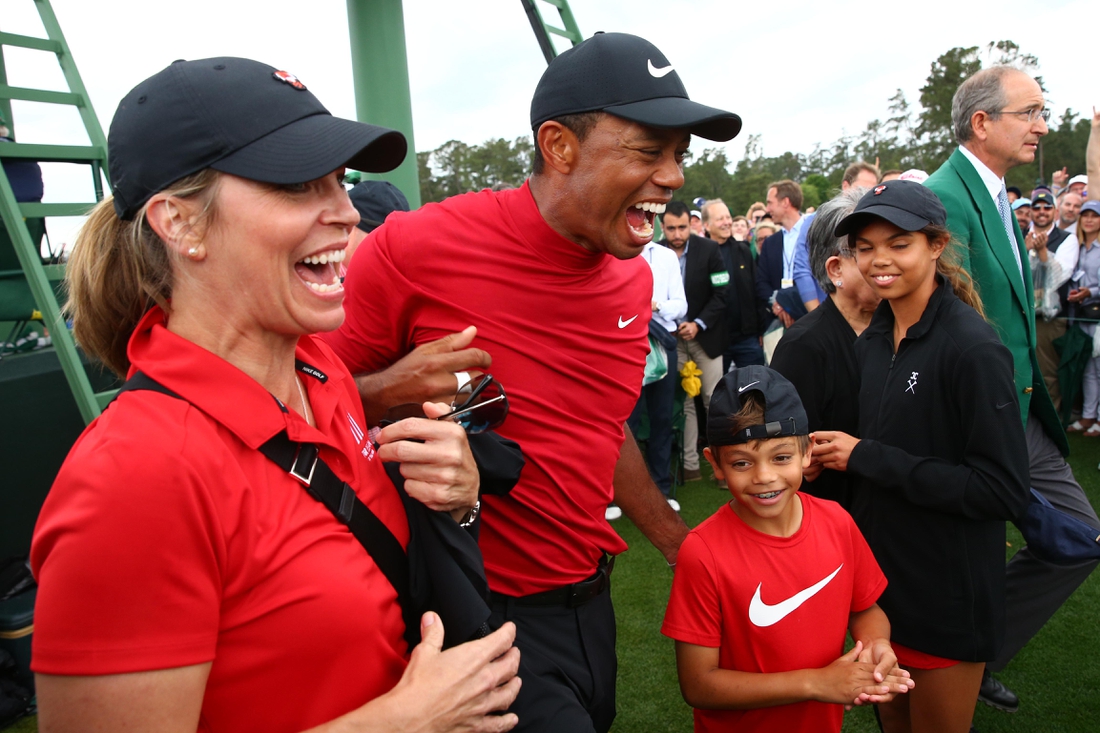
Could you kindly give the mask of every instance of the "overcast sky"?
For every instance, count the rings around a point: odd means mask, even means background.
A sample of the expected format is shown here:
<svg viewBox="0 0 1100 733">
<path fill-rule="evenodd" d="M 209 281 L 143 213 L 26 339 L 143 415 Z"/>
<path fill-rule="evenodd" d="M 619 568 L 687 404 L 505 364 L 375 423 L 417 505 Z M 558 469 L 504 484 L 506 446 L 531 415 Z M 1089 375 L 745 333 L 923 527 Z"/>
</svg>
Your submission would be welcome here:
<svg viewBox="0 0 1100 733">
<path fill-rule="evenodd" d="M 1009 39 L 1039 58 L 1050 105 L 1058 116 L 1068 106 L 1084 114 L 1100 103 L 1100 75 L 1080 73 L 1096 54 L 1100 7 L 1096 0 L 980 3 L 928 0 L 921 3 L 786 0 L 782 2 L 571 0 L 571 8 L 585 37 L 599 30 L 632 32 L 652 40 L 675 66 L 692 99 L 739 113 L 745 123 L 741 135 L 726 146 L 731 159 L 740 159 L 748 135 L 760 134 L 765 155 L 811 151 L 816 143 L 829 144 L 844 133 L 859 133 L 870 119 L 886 117 L 888 99 L 901 87 L 914 105 L 931 63 L 947 49 Z M 104 130 L 119 100 L 131 87 L 176 59 L 229 55 L 255 58 L 295 74 L 338 116 L 355 117 L 345 0 L 179 0 L 51 0 Z M 453 138 L 472 144 L 491 138 L 512 138 L 529 133 L 529 101 L 545 63 L 519 0 L 456 2 L 405 0 L 404 7 L 416 150 L 432 149 Z M 14 115 L 20 142 L 85 143 L 77 112 L 71 108 L 15 102 Z M 64 80 L 49 53 L 4 49 L 9 85 L 65 90 Z M 4 0 L 0 31 L 43 36 L 33 0 Z M 58 165 L 47 171 L 47 201 L 73 200 L 72 176 Z M 81 191 L 90 191 L 85 173 L 77 178 Z M 709 143 L 696 139 L 692 148 L 699 151 Z"/>
</svg>

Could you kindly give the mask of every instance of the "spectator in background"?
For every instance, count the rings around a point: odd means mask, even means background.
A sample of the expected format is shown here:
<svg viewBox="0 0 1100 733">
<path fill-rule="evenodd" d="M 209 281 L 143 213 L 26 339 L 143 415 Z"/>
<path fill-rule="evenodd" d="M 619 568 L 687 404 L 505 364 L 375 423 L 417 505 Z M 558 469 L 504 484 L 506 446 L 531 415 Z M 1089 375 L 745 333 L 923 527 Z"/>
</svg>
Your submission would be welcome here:
<svg viewBox="0 0 1100 733">
<path fill-rule="evenodd" d="M 753 228 L 750 237 L 750 249 L 752 250 L 754 257 L 758 259 L 760 247 L 765 239 L 775 233 L 778 228 L 770 218 L 764 215 Z"/>
<path fill-rule="evenodd" d="M 1012 201 L 1011 207 L 1014 214 L 1020 227 L 1021 231 L 1027 231 L 1030 225 L 1031 219 L 1031 203 L 1030 199 L 1024 198 L 1017 198 Z"/>
<path fill-rule="evenodd" d="M 704 202 L 701 206 L 701 217 L 703 232 L 697 236 L 706 237 L 719 244 L 726 242 L 732 235 L 732 218 L 727 207 L 721 199 L 713 199 Z"/>
<path fill-rule="evenodd" d="M 632 433 L 637 434 L 644 413 L 648 416 L 649 434 L 646 443 L 646 458 L 651 477 L 673 508 L 679 510 L 678 503 L 670 497 L 671 485 L 671 452 L 673 441 L 673 416 L 677 383 L 679 379 L 677 367 L 677 322 L 687 313 L 687 303 L 678 260 L 674 251 L 651 241 L 644 246 L 641 256 L 648 262 L 653 275 L 652 316 L 648 330 L 657 347 L 664 349 L 668 367 L 667 376 L 643 386 L 641 395 L 627 423 Z M 612 503 L 604 514 L 609 521 L 620 518 L 623 511 Z"/>
<path fill-rule="evenodd" d="M 1058 371 L 1061 357 L 1052 342 L 1066 333 L 1068 281 L 1076 267 L 1079 249 L 1074 235 L 1054 226 L 1055 200 L 1049 189 L 1043 188 L 1033 192 L 1030 209 L 1031 224 L 1026 229 L 1021 223 L 1021 229 L 1027 232 L 1024 237 L 1036 291 L 1035 298 L 1036 358 L 1055 409 L 1060 409 L 1061 399 Z M 1073 432 L 1083 430 L 1079 422 L 1067 428 Z"/>
<path fill-rule="evenodd" d="M 744 238 L 748 230 L 747 221 L 743 216 L 731 221 L 728 208 L 720 198 L 706 201 L 703 207 L 704 220 L 708 223 L 708 236 L 717 243 L 730 279 L 726 295 L 726 318 L 729 340 L 722 361 L 722 374 L 726 373 L 734 363 L 739 367 L 752 364 L 765 365 L 764 355 L 760 340 L 763 316 L 755 294 L 755 262 Z"/>
<path fill-rule="evenodd" d="M 713 388 L 722 376 L 722 356 L 726 349 L 728 338 L 725 321 L 726 313 L 726 291 L 730 278 L 716 242 L 690 233 L 688 208 L 683 203 L 674 200 L 669 203 L 660 218 L 666 239 L 662 241 L 677 254 L 687 300 L 687 313 L 678 326 L 677 336 L 678 368 L 682 370 L 687 361 L 693 361 L 701 371 L 701 394 L 704 410 L 708 407 Z M 684 406 L 685 425 L 684 434 L 684 478 L 695 479 L 701 476 L 697 445 L 699 436 L 696 406 L 694 398 L 686 398 Z"/>
<path fill-rule="evenodd" d="M 899 169 L 891 169 L 882 173 L 880 179 L 880 183 L 898 179 L 903 173 L 903 171 Z"/>
<path fill-rule="evenodd" d="M 12 158 L 3 160 L 3 168 L 7 176 L 17 202 L 40 202 L 44 194 L 44 186 L 41 168 L 36 161 Z M 6 120 L 0 115 L 0 143 L 10 143 L 15 142 Z"/>
<path fill-rule="evenodd" d="M 857 336 L 866 329 L 880 300 L 860 272 L 846 238 L 834 235 L 835 228 L 854 208 L 867 189 L 852 186 L 818 208 L 817 216 L 808 228 L 807 238 L 813 272 L 827 295 L 822 306 L 798 321 L 784 334 L 773 354 L 771 367 L 794 384 L 805 408 L 811 433 L 818 430 L 838 430 L 858 437 L 859 372 L 854 347 Z M 849 508 L 849 476 L 843 472 L 823 469 L 819 461 L 811 458 L 811 466 L 804 473 L 806 480 L 802 490 L 820 498 L 834 500 Z"/>
<path fill-rule="evenodd" d="M 706 236 L 702 212 L 693 209 L 690 213 L 690 225 L 691 233 L 704 238 Z"/>
<path fill-rule="evenodd" d="M 774 321 L 777 317 L 784 327 L 789 327 L 800 312 L 793 315 L 779 301 L 781 290 L 794 290 L 793 265 L 796 245 L 804 220 L 801 210 L 803 197 L 800 185 L 792 180 L 781 180 L 769 185 L 766 198 L 767 210 L 772 219 L 781 226 L 781 230 L 771 235 L 761 244 L 756 278 L 758 297 L 768 303 Z"/>
<path fill-rule="evenodd" d="M 1022 193 L 1020 189 L 1014 186 L 1006 188 L 1007 196 L 1011 205 L 1019 199 L 1022 198 Z"/>
<path fill-rule="evenodd" d="M 797 241 L 793 269 L 793 276 L 798 292 L 807 312 L 814 310 L 824 300 L 826 293 L 819 286 L 809 263 L 809 249 L 807 245 L 807 233 L 816 212 L 808 209 Z M 857 187 L 869 190 L 879 182 L 879 170 L 876 166 L 865 161 L 857 161 L 847 167 L 842 176 L 841 190 L 846 191 L 853 187 Z"/>
<path fill-rule="evenodd" d="M 1086 190 L 1088 186 L 1088 176 L 1084 174 L 1080 174 L 1070 179 L 1067 186 L 1068 191 L 1080 195 L 1083 199 L 1086 194 Z"/>
<path fill-rule="evenodd" d="M 348 195 L 361 218 L 351 233 L 345 255 L 344 268 L 348 265 L 355 251 L 368 234 L 381 225 L 389 214 L 395 211 L 407 212 L 411 209 L 405 195 L 392 183 L 382 180 L 366 180 L 357 184 L 349 190 Z"/>
<path fill-rule="evenodd" d="M 1100 302 L 1100 249 L 1097 239 L 1100 228 L 1100 201 L 1090 201 L 1083 205 L 1077 223 L 1076 236 L 1080 244 L 1079 263 L 1068 294 L 1071 318 L 1091 338 L 1097 329 L 1095 309 Z M 1083 434 L 1088 437 L 1100 436 L 1100 371 L 1100 357 L 1090 357 L 1086 365 L 1082 382 L 1083 396 L 1082 415 L 1079 425 L 1084 427 Z"/>
<path fill-rule="evenodd" d="M 732 219 L 731 227 L 732 235 L 735 240 L 748 243 L 750 238 L 751 230 L 751 226 L 746 217 L 738 216 Z"/>
<path fill-rule="evenodd" d="M 762 202 L 754 202 L 749 208 L 746 214 L 746 217 L 750 223 L 753 228 L 767 215 L 767 210 L 766 205 Z"/>
<path fill-rule="evenodd" d="M 1061 194 L 1058 208 L 1059 216 L 1056 226 L 1068 232 L 1073 233 L 1083 201 L 1081 194 L 1066 191 Z"/>
</svg>

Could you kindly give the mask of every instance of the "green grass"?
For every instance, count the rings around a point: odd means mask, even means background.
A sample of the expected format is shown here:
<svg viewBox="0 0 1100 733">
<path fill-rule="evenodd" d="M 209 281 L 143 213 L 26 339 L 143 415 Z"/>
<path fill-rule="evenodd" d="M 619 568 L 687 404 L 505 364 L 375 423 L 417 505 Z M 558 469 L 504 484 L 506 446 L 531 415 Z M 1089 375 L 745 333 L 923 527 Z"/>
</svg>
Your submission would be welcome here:
<svg viewBox="0 0 1100 733">
<path fill-rule="evenodd" d="M 1094 573 L 999 677 L 1022 698 L 1019 713 L 1009 715 L 978 704 L 973 725 L 982 733 L 1026 732 L 1091 733 L 1100 727 L 1100 572 Z M 673 575 L 660 555 L 625 517 L 614 524 L 632 548 L 616 560 L 613 590 L 618 626 L 619 679 L 618 684 L 618 715 L 612 733 L 675 731 L 687 733 L 692 729 L 691 709 L 681 700 L 676 677 L 672 642 L 659 633 Z M 1072 455 L 1070 461 L 1076 476 L 1095 507 L 1100 507 L 1100 441 L 1071 435 Z M 680 487 L 679 494 L 684 520 L 693 527 L 715 511 L 730 496 L 709 478 Z M 846 715 L 844 733 L 873 733 L 877 730 L 870 708 L 859 708 Z M 27 718 L 6 729 L 6 733 L 34 733 L 37 729 L 34 718 Z M 1009 555 L 1022 544 L 1018 532 L 1009 526 Z"/>
<path fill-rule="evenodd" d="M 1088 579 L 999 677 L 1021 697 L 1020 711 L 1009 715 L 978 703 L 973 724 L 981 733 L 1026 732 L 1091 733 L 1100 726 L 1100 571 Z M 618 715 L 612 733 L 633 733 L 637 731 L 692 731 L 692 713 L 680 695 L 675 672 L 673 642 L 659 633 L 673 575 L 663 558 L 625 517 L 613 525 L 632 547 L 615 561 L 613 591 L 618 627 L 619 678 L 617 692 Z M 709 475 L 678 489 L 683 517 L 690 527 L 698 524 L 730 498 L 728 492 L 719 489 Z M 1100 508 L 1100 441 L 1071 435 L 1071 466 L 1094 506 Z M 878 730 L 870 708 L 859 708 L 845 715 L 844 733 L 872 733 Z M 1009 556 L 1023 544 L 1018 531 L 1009 525 Z"/>
</svg>

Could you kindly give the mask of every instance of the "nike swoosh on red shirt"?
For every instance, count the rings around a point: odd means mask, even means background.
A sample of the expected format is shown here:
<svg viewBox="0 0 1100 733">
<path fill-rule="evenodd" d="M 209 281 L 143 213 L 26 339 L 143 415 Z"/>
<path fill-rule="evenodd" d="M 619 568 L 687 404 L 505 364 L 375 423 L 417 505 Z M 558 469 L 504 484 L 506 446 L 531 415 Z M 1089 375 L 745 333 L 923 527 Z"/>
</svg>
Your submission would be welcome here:
<svg viewBox="0 0 1100 733">
<path fill-rule="evenodd" d="M 751 601 L 748 609 L 750 622 L 759 627 L 767 627 L 779 622 L 824 588 L 839 572 L 843 566 L 842 564 L 824 579 L 813 585 L 774 605 L 764 603 L 761 599 L 761 591 L 762 583 L 759 584 Z"/>
</svg>

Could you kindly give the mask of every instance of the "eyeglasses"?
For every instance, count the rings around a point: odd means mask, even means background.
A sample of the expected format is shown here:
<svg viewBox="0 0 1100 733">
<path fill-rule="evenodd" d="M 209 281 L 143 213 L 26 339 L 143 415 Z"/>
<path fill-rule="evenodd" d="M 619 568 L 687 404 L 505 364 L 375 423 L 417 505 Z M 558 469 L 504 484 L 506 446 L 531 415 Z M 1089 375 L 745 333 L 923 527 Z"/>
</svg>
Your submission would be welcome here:
<svg viewBox="0 0 1100 733">
<path fill-rule="evenodd" d="M 1054 207 L 1051 205 L 1040 205 L 1032 204 L 1032 210 L 1053 210 Z"/>
<path fill-rule="evenodd" d="M 1034 123 L 1039 117 L 1045 122 L 1049 122 L 1051 114 L 1050 110 L 1045 108 L 1029 108 L 1031 109 L 1019 111 L 999 110 L 994 114 L 1005 114 L 1025 116 L 1028 123 Z"/>
<path fill-rule="evenodd" d="M 457 393 L 450 412 L 433 419 L 448 420 L 458 423 L 469 435 L 477 434 L 498 428 L 504 421 L 509 411 L 508 399 L 501 384 L 489 374 L 482 374 L 472 379 Z M 415 403 L 405 403 L 391 408 L 379 424 L 383 427 L 406 418 L 425 418 L 422 405 Z"/>
</svg>

